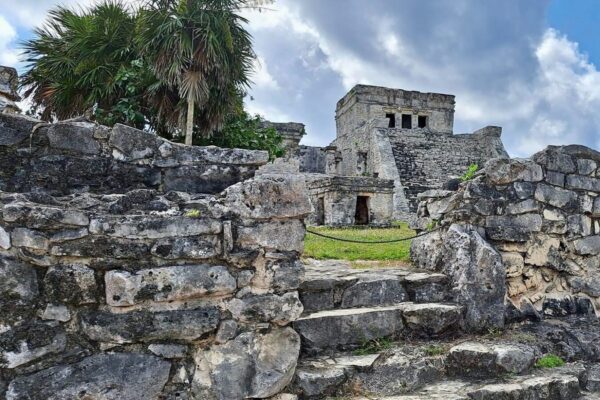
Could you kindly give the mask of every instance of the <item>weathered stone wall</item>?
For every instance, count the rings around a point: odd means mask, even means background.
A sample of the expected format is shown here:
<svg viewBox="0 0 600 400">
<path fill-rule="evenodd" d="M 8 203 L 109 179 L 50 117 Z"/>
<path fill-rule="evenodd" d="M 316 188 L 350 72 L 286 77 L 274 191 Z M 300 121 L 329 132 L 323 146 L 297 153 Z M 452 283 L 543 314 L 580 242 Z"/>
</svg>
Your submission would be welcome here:
<svg viewBox="0 0 600 400">
<path fill-rule="evenodd" d="M 401 127 L 401 114 L 409 114 L 412 118 L 412 127 L 418 127 L 418 116 L 426 116 L 428 126 L 433 130 L 446 133 L 452 133 L 454 117 L 454 96 L 435 93 L 425 93 L 365 85 L 357 85 L 337 103 L 336 112 L 337 138 L 345 135 L 364 125 L 374 119 L 385 118 L 388 113 L 396 114 L 396 126 Z"/>
<path fill-rule="evenodd" d="M 344 226 L 355 225 L 355 215 L 357 203 L 357 196 L 363 196 L 368 197 L 369 225 L 376 226 L 389 226 L 392 220 L 393 206 L 393 181 L 368 177 L 345 177 L 325 175 L 315 175 L 309 174 L 305 176 L 313 211 L 306 220 L 308 224 L 313 225 Z"/>
<path fill-rule="evenodd" d="M 448 252 L 440 251 L 448 241 L 448 227 L 468 226 L 495 249 L 501 257 L 506 288 L 507 309 L 506 316 L 509 320 L 581 313 L 595 313 L 600 305 L 600 190 L 600 153 L 586 147 L 573 145 L 561 147 L 551 146 L 533 156 L 531 160 L 517 159 L 500 159 L 490 160 L 476 178 L 461 185 L 457 192 L 441 191 L 426 192 L 422 196 L 418 214 L 421 218 L 416 225 L 423 230 L 435 220 L 443 229 L 415 241 L 412 250 L 414 260 L 423 268 L 438 269 L 448 263 Z M 498 289 L 503 283 L 496 279 L 489 281 L 490 290 Z M 478 264 L 483 271 L 489 264 Z"/>
<path fill-rule="evenodd" d="M 417 194 L 432 189 L 440 189 L 450 178 L 457 178 L 464 174 L 471 163 L 483 166 L 487 160 L 499 157 L 508 157 L 501 140 L 501 127 L 487 127 L 470 134 L 442 134 L 425 129 L 398 129 L 386 131 L 391 143 L 400 179 L 405 189 L 405 195 L 408 200 L 410 210 L 415 213 L 418 205 Z"/>
<path fill-rule="evenodd" d="M 170 142 L 160 137 L 123 125 L 116 125 L 113 129 L 87 122 L 65 122 L 49 125 L 37 120 L 18 115 L 0 114 L 0 190 L 15 192 L 25 192 L 39 189 L 54 194 L 65 194 L 87 191 L 95 193 L 121 193 L 132 189 L 145 188 L 166 191 L 175 190 L 193 193 L 217 193 L 237 182 L 252 177 L 258 167 L 268 162 L 268 152 L 233 149 L 221 149 L 213 146 L 203 147 L 191 147 Z"/>
<path fill-rule="evenodd" d="M 268 398 L 282 391 L 291 380 L 299 352 L 300 338 L 287 324 L 299 317 L 303 309 L 297 293 L 304 270 L 298 258 L 303 249 L 304 217 L 311 211 L 303 179 L 268 174 L 231 185 L 221 194 L 213 194 L 225 170 L 225 181 L 251 176 L 258 164 L 266 162 L 264 153 L 210 148 L 184 148 L 151 135 L 119 126 L 112 130 L 85 123 L 65 123 L 41 127 L 33 135 L 32 148 L 22 126 L 32 128 L 38 122 L 4 118 L 0 131 L 2 178 L 0 233 L 0 398 L 15 399 L 219 399 Z M 173 192 L 172 176 L 180 177 Z"/>
</svg>

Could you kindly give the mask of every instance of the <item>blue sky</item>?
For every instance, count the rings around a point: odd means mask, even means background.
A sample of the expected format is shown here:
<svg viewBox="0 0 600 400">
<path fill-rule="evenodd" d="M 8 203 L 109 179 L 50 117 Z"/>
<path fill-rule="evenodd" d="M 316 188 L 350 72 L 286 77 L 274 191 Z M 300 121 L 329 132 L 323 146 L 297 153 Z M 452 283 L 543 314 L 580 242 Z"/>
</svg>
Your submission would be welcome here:
<svg viewBox="0 0 600 400">
<path fill-rule="evenodd" d="M 354 84 L 363 83 L 415 90 L 456 94 L 455 133 L 471 132 L 485 125 L 503 126 L 503 140 L 510 154 L 516 156 L 528 156 L 550 144 L 580 143 L 600 148 L 600 28 L 600 0 L 277 0 L 272 11 L 247 13 L 259 58 L 248 108 L 274 121 L 297 121 L 307 124 L 306 144 L 327 145 L 335 136 L 334 112 L 336 103 Z M 14 7 L 14 0 L 0 0 L 0 63 L 19 67 L 17 42 L 30 36 L 32 28 L 43 21 L 47 9 L 57 4 L 59 0 L 19 0 L 19 7 Z M 61 0 L 68 5 L 86 5 L 95 0 Z"/>
</svg>

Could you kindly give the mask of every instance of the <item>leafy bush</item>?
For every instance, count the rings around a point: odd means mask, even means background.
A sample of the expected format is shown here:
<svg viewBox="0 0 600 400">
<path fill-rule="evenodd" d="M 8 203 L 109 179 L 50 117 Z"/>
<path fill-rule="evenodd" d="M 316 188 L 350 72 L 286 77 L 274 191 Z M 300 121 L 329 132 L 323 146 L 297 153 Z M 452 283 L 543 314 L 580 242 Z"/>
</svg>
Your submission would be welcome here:
<svg viewBox="0 0 600 400">
<path fill-rule="evenodd" d="M 552 354 L 547 354 L 542 357 L 536 362 L 535 366 L 538 368 L 554 368 L 564 366 L 565 362 L 562 358 L 556 355 Z"/>
<path fill-rule="evenodd" d="M 478 164 L 471 164 L 468 168 L 466 172 L 462 175 L 460 179 L 464 182 L 472 180 L 475 174 L 479 169 L 479 168 Z"/>
<path fill-rule="evenodd" d="M 282 138 L 273 127 L 262 127 L 262 120 L 258 115 L 251 116 L 243 110 L 228 117 L 222 130 L 208 138 L 198 138 L 195 144 L 202 145 L 212 145 L 229 148 L 240 148 L 254 150 L 264 150 L 268 151 L 271 160 L 283 156 L 284 152 L 282 145 Z"/>
</svg>

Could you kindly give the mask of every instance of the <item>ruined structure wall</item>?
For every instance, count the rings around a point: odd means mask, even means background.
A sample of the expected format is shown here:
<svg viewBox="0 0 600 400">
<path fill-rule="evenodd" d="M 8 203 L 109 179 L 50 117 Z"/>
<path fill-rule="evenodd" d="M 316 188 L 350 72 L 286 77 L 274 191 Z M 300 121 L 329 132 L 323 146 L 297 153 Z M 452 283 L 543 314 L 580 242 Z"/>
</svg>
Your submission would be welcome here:
<svg viewBox="0 0 600 400">
<path fill-rule="evenodd" d="M 578 313 L 597 313 L 600 306 L 600 152 L 581 146 L 550 147 L 534 155 L 531 160 L 507 159 L 491 160 L 475 179 L 462 185 L 457 192 L 430 192 L 423 195 L 419 210 L 421 230 L 434 219 L 444 227 L 454 224 L 474 226 L 501 256 L 505 272 L 507 305 L 507 319 L 539 318 L 543 316 L 559 316 Z M 413 258 L 419 266 L 427 268 L 444 265 L 449 256 L 441 250 L 447 238 L 445 230 L 413 243 Z"/>
<path fill-rule="evenodd" d="M 0 399 L 88 398 L 151 399 L 217 399 L 268 398 L 282 391 L 291 380 L 300 349 L 300 338 L 288 325 L 304 310 L 296 292 L 304 273 L 299 258 L 303 248 L 304 229 L 303 218 L 311 211 L 303 179 L 269 174 L 234 183 L 251 175 L 266 160 L 264 152 L 184 147 L 143 132 L 118 126 L 112 129 L 85 123 L 64 123 L 38 128 L 29 140 L 35 121 L 3 116 L 0 131 L 0 162 L 2 166 L 0 205 Z M 215 194 L 219 182 L 231 183 L 224 192 Z"/>
<path fill-rule="evenodd" d="M 88 122 L 66 122 L 50 125 L 37 120 L 18 115 L 0 114 L 0 190 L 15 192 L 25 192 L 39 189 L 55 194 L 66 194 L 84 191 L 96 193 L 118 193 L 137 188 L 184 191 L 194 193 L 217 193 L 235 183 L 252 177 L 259 166 L 266 164 L 268 160 L 268 152 L 233 149 L 221 149 L 213 146 L 203 147 L 190 147 L 170 142 L 160 137 L 120 124 L 111 129 Z"/>
<path fill-rule="evenodd" d="M 418 202 L 417 195 L 426 190 L 441 188 L 449 179 L 459 177 L 465 173 L 470 164 L 478 164 L 481 168 L 488 159 L 499 157 L 508 157 L 501 141 L 501 127 L 487 127 L 472 134 L 462 134 L 456 135 L 442 134 L 425 129 L 414 129 L 410 130 L 400 129 L 389 129 L 381 132 L 389 137 L 393 151 L 396 165 L 411 212 L 416 212 Z"/>
<path fill-rule="evenodd" d="M 380 87 L 361 85 L 357 85 L 337 103 L 336 114 L 337 137 L 345 135 L 364 125 L 374 119 L 385 118 L 387 113 L 396 113 L 396 125 L 401 127 L 401 113 L 412 115 L 412 126 L 417 128 L 418 116 L 426 116 L 428 120 L 428 125 L 431 129 L 439 132 L 452 133 L 454 116 L 454 96 L 434 93 L 425 93 Z"/>
<path fill-rule="evenodd" d="M 297 152 L 297 157 L 300 163 L 300 172 L 305 173 L 326 173 L 326 168 L 327 162 L 326 157 L 326 153 L 322 147 L 311 146 L 307 146 L 301 145 Z"/>
</svg>

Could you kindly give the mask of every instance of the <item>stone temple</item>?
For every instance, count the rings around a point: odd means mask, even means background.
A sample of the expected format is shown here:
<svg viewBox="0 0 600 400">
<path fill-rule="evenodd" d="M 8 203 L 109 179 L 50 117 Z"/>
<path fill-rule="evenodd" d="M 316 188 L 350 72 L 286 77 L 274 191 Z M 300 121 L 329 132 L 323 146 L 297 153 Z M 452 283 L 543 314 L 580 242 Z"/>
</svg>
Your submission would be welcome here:
<svg viewBox="0 0 600 400">
<path fill-rule="evenodd" d="M 285 160 L 280 160 L 277 164 L 295 168 L 305 176 L 310 192 L 313 211 L 307 222 L 316 225 L 385 225 L 394 220 L 413 221 L 417 209 L 418 195 L 428 190 L 443 188 L 451 179 L 461 177 L 472 163 L 481 166 L 488 160 L 494 158 L 509 158 L 501 140 L 501 127 L 488 126 L 469 134 L 453 134 L 455 104 L 454 95 L 430 93 L 363 85 L 356 85 L 336 104 L 336 139 L 327 147 L 302 146 L 298 144 L 304 133 L 304 125 L 295 123 L 272 124 L 283 136 L 288 152 Z"/>
</svg>

